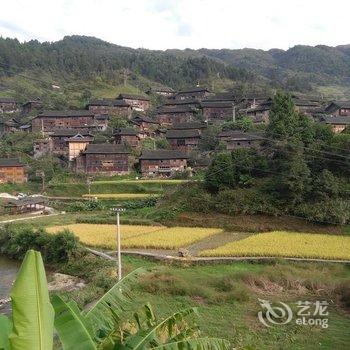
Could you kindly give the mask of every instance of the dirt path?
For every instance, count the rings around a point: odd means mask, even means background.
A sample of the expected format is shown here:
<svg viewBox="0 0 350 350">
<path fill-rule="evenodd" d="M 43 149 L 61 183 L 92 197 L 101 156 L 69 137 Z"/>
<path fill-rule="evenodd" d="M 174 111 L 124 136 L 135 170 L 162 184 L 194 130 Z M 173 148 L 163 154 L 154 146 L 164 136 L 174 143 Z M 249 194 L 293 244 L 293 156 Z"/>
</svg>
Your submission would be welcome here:
<svg viewBox="0 0 350 350">
<path fill-rule="evenodd" d="M 3 224 L 15 222 L 17 221 L 30 220 L 38 218 L 48 217 L 53 216 L 61 215 L 61 213 L 55 213 L 53 214 L 41 215 L 41 214 L 34 216 L 23 217 L 15 219 L 6 220 L 2 221 L 0 221 L 0 225 Z"/>
</svg>

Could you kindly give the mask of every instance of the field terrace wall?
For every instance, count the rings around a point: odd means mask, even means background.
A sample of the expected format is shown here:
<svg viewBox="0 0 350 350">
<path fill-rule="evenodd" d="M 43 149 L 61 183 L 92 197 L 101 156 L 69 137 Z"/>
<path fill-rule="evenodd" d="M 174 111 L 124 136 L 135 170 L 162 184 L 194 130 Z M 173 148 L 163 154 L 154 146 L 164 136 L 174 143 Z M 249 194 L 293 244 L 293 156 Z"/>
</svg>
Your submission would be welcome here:
<svg viewBox="0 0 350 350">
<path fill-rule="evenodd" d="M 138 111 L 144 112 L 148 110 L 150 107 L 150 101 L 149 97 L 140 95 L 128 94 L 123 94 L 125 93 L 118 95 L 117 100 L 123 101 L 129 105 L 130 105 L 133 110 Z"/>
<path fill-rule="evenodd" d="M 334 133 L 340 133 L 344 131 L 345 129 L 350 128 L 350 116 L 325 116 L 321 117 L 320 122 L 325 124 L 330 125 Z"/>
<path fill-rule="evenodd" d="M 172 125 L 175 123 L 183 123 L 192 121 L 194 118 L 195 113 L 196 113 L 194 109 L 188 106 L 164 106 L 159 108 L 156 112 L 156 116 L 155 117 L 158 123 L 162 125 Z"/>
<path fill-rule="evenodd" d="M 332 101 L 325 109 L 325 113 L 328 114 L 336 116 L 346 116 L 350 117 L 350 101 Z"/>
<path fill-rule="evenodd" d="M 130 104 L 123 100 L 113 99 L 103 99 L 99 100 L 93 100 L 85 107 L 96 116 L 106 115 L 117 116 L 128 118 L 130 117 L 132 112 L 132 108 Z"/>
<path fill-rule="evenodd" d="M 187 162 L 188 156 L 182 152 L 173 150 L 150 150 L 146 151 L 143 151 L 139 159 L 140 163 L 141 172 L 143 177 L 168 177 L 177 172 L 184 172 L 187 168 Z"/>
<path fill-rule="evenodd" d="M 132 147 L 132 148 L 136 148 L 140 147 L 140 141 L 141 137 L 140 132 L 137 131 L 131 128 L 119 128 L 114 134 L 114 139 L 116 144 L 126 144 Z"/>
<path fill-rule="evenodd" d="M 14 113 L 19 111 L 18 106 L 15 100 L 11 98 L 1 98 L 0 96 L 0 113 Z"/>
<path fill-rule="evenodd" d="M 129 156 L 130 152 L 126 150 L 124 146 L 113 144 L 90 144 L 75 160 L 75 171 L 81 173 L 90 174 L 119 175 L 129 174 Z"/>
<path fill-rule="evenodd" d="M 25 165 L 20 162 L 17 158 L 0 158 L 0 183 L 23 183 L 27 182 L 27 176 L 25 170 Z"/>
<path fill-rule="evenodd" d="M 91 111 L 83 110 L 71 110 L 67 111 L 45 111 L 35 117 L 32 121 L 32 131 L 35 132 L 43 131 L 44 132 L 48 132 L 52 131 L 56 129 L 79 128 L 94 128 L 94 115 Z"/>
<path fill-rule="evenodd" d="M 172 150 L 177 150 L 188 153 L 189 152 L 197 149 L 198 147 L 201 136 L 199 130 L 192 129 L 182 130 L 177 130 L 171 129 L 166 132 L 166 138 L 170 145 Z"/>
<path fill-rule="evenodd" d="M 218 121 L 226 120 L 233 117 L 233 106 L 234 104 L 230 101 L 202 101 L 201 106 L 203 117 L 206 122 L 211 121 Z"/>
<path fill-rule="evenodd" d="M 226 149 L 229 150 L 233 150 L 243 148 L 250 148 L 257 147 L 259 146 L 261 141 L 262 141 L 262 138 L 257 135 L 252 134 L 243 132 L 238 130 L 226 130 L 218 134 L 218 138 L 220 142 L 224 142 L 226 145 Z"/>
</svg>

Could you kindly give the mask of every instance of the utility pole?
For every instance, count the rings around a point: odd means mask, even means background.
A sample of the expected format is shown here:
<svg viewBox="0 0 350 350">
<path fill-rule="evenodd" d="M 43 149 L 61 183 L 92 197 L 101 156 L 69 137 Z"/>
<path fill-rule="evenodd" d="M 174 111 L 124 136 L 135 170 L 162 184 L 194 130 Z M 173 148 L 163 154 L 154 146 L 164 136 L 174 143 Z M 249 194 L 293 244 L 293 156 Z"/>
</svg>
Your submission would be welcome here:
<svg viewBox="0 0 350 350">
<path fill-rule="evenodd" d="M 112 209 L 117 215 L 117 230 L 116 234 L 117 248 L 117 267 L 118 281 L 120 281 L 122 277 L 122 271 L 121 252 L 121 242 L 120 223 L 120 213 L 124 211 L 125 211 L 125 209 L 120 207 L 116 207 Z"/>
<path fill-rule="evenodd" d="M 236 108 L 233 102 L 232 105 L 232 121 L 235 122 L 236 120 Z"/>
</svg>

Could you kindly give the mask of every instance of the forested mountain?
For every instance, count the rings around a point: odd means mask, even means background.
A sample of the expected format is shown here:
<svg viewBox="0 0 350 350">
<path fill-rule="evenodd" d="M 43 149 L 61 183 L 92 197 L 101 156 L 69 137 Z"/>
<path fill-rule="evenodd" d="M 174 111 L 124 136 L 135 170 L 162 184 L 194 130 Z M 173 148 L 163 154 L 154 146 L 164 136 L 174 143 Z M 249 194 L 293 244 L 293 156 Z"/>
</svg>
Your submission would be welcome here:
<svg viewBox="0 0 350 350">
<path fill-rule="evenodd" d="M 198 82 L 215 90 L 230 89 L 239 89 L 261 91 L 273 89 L 282 89 L 309 94 L 324 94 L 331 98 L 350 96 L 350 46 L 329 47 L 325 46 L 296 46 L 286 51 L 275 49 L 267 51 L 251 49 L 231 50 L 227 49 L 217 50 L 204 49 L 196 50 L 177 50 L 155 51 L 143 49 L 134 49 L 111 44 L 92 37 L 70 36 L 53 43 L 33 41 L 21 43 L 15 39 L 0 39 L 0 95 L 15 97 L 22 99 L 39 96 L 45 99 L 50 92 L 52 81 L 61 86 L 60 95 L 54 94 L 61 104 L 75 105 L 80 104 L 91 95 L 101 97 L 107 92 L 112 95 L 123 88 L 128 91 L 141 92 L 151 85 L 158 84 L 166 85 L 177 89 L 193 85 Z M 23 82 L 28 75 L 33 79 Z"/>
</svg>

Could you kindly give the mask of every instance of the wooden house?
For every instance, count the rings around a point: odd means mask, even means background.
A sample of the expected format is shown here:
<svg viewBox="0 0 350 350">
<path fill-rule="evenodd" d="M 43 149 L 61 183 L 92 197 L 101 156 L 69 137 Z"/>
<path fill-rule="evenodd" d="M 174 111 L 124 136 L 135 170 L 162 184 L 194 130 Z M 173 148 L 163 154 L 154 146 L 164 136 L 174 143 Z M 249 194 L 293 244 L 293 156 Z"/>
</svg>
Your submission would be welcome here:
<svg viewBox="0 0 350 350">
<path fill-rule="evenodd" d="M 194 109 L 188 106 L 178 106 L 174 107 L 164 106 L 159 108 L 156 112 L 156 117 L 155 115 L 157 122 L 161 125 L 171 125 L 175 123 L 182 123 L 191 121 L 194 119 L 195 111 Z"/>
<path fill-rule="evenodd" d="M 25 165 L 20 162 L 17 158 L 0 158 L 0 183 L 22 183 L 27 182 L 27 178 L 25 170 Z"/>
<path fill-rule="evenodd" d="M 172 124 L 171 129 L 176 130 L 198 130 L 200 134 L 203 133 L 201 132 L 207 128 L 207 125 L 208 124 L 197 121 L 192 121 L 194 122 L 176 123 Z"/>
<path fill-rule="evenodd" d="M 339 116 L 345 116 L 350 117 L 350 101 L 332 101 L 325 109 L 325 113 L 330 115 Z"/>
<path fill-rule="evenodd" d="M 150 95 L 153 94 L 154 94 L 162 96 L 169 97 L 173 96 L 175 93 L 175 92 L 172 88 L 168 87 L 151 87 L 145 92 Z"/>
<path fill-rule="evenodd" d="M 22 113 L 24 114 L 28 114 L 35 110 L 39 110 L 42 109 L 43 105 L 43 102 L 38 98 L 34 100 L 30 100 L 26 102 L 22 105 Z"/>
<path fill-rule="evenodd" d="M 157 121 L 145 116 L 140 115 L 136 115 L 131 121 L 132 123 L 138 127 L 140 132 L 148 135 L 153 134 L 155 130 L 159 127 L 159 123 Z"/>
<path fill-rule="evenodd" d="M 85 136 L 84 136 L 79 133 L 78 133 L 73 136 L 65 138 L 65 141 L 67 145 L 68 151 L 68 159 L 69 161 L 73 161 L 74 159 L 80 155 L 80 153 L 86 149 L 88 145 L 92 143 L 94 139 L 91 135 Z"/>
<path fill-rule="evenodd" d="M 18 112 L 18 106 L 15 100 L 11 98 L 6 98 L 0 97 L 0 113 L 11 113 Z"/>
<path fill-rule="evenodd" d="M 254 108 L 250 108 L 241 112 L 241 114 L 245 114 L 247 116 L 252 119 L 253 123 L 257 124 L 261 124 L 268 123 L 269 121 L 269 115 L 271 107 L 271 105 L 269 104 L 263 104 Z"/>
<path fill-rule="evenodd" d="M 109 121 L 109 115 L 96 115 L 95 118 L 95 123 L 94 125 L 96 130 L 101 131 L 106 131 L 108 127 Z"/>
<path fill-rule="evenodd" d="M 233 114 L 233 103 L 230 101 L 210 101 L 206 100 L 208 101 L 202 101 L 201 104 L 202 113 L 205 121 L 209 121 L 226 120 L 232 118 Z"/>
<path fill-rule="evenodd" d="M 34 141 L 34 149 L 33 147 L 34 158 L 39 158 L 48 154 L 54 153 L 53 152 L 53 142 L 52 138 L 48 137 L 46 138 L 38 139 Z"/>
<path fill-rule="evenodd" d="M 149 97 L 140 95 L 131 94 L 127 94 L 121 93 L 117 98 L 117 100 L 121 100 L 130 105 L 133 110 L 138 111 L 147 111 L 150 107 L 150 101 Z"/>
<path fill-rule="evenodd" d="M 190 107 L 194 109 L 200 108 L 200 101 L 197 99 L 192 99 L 194 98 L 188 99 L 179 100 L 172 98 L 168 98 L 163 106 L 170 108 L 172 107 L 176 108 L 180 106 L 185 106 Z"/>
<path fill-rule="evenodd" d="M 6 200 L 4 206 L 10 213 L 14 215 L 19 214 L 43 211 L 46 209 L 46 204 L 47 200 L 43 197 L 42 196 L 39 196 L 35 197 L 26 197 L 17 199 L 13 199 L 11 198 Z"/>
<path fill-rule="evenodd" d="M 138 148 L 140 145 L 140 141 L 141 137 L 140 136 L 140 132 L 136 131 L 135 129 L 129 128 L 119 128 L 114 134 L 115 143 L 118 144 L 124 144 L 129 145 L 133 148 Z"/>
<path fill-rule="evenodd" d="M 184 153 L 179 151 L 173 150 L 146 150 L 148 151 L 143 151 L 139 159 L 140 163 L 141 172 L 143 177 L 168 177 L 177 172 L 185 171 L 187 168 L 187 164 L 188 156 Z"/>
<path fill-rule="evenodd" d="M 199 130 L 193 129 L 177 130 L 171 129 L 167 131 L 165 136 L 171 147 L 171 149 L 185 152 L 189 152 L 198 148 L 199 140 L 200 142 L 201 135 Z"/>
<path fill-rule="evenodd" d="M 98 100 L 93 100 L 85 107 L 96 116 L 108 115 L 113 116 L 117 116 L 129 118 L 132 112 L 132 108 L 130 104 L 123 100 L 113 99 L 102 99 Z"/>
<path fill-rule="evenodd" d="M 89 144 L 85 150 L 75 159 L 75 171 L 87 174 L 121 175 L 129 173 L 129 151 L 126 150 L 124 146 L 113 144 Z"/>
<path fill-rule="evenodd" d="M 32 120 L 32 131 L 35 132 L 43 131 L 44 132 L 48 132 L 52 131 L 56 129 L 79 128 L 94 128 L 94 115 L 92 112 L 85 110 L 70 110 L 66 111 L 44 111 L 33 119 Z"/>
<path fill-rule="evenodd" d="M 350 128 L 350 116 L 325 116 L 321 117 L 320 122 L 325 124 L 330 125 L 334 133 L 339 133 L 343 132 L 346 128 Z"/>
<path fill-rule="evenodd" d="M 259 146 L 260 142 L 261 142 L 262 138 L 257 135 L 240 131 L 241 130 L 226 130 L 218 134 L 218 138 L 220 142 L 222 142 L 226 143 L 226 149 L 229 150 L 233 150 L 241 148 L 250 148 Z"/>
<path fill-rule="evenodd" d="M 198 87 L 187 88 L 189 89 L 180 90 L 174 97 L 178 100 L 195 99 L 200 100 L 204 99 L 209 96 L 211 94 L 210 90 L 204 87 L 200 87 L 196 86 Z"/>
</svg>

